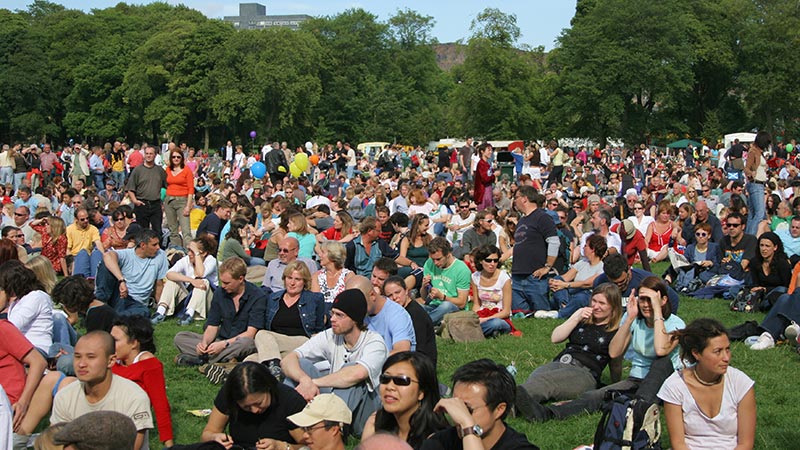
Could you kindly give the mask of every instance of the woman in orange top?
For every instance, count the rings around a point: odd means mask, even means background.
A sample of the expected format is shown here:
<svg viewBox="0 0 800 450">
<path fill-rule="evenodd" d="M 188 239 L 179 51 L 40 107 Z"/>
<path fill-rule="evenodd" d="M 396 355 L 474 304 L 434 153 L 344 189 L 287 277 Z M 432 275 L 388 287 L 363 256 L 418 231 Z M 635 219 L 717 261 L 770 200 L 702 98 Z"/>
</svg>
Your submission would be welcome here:
<svg viewBox="0 0 800 450">
<path fill-rule="evenodd" d="M 167 186 L 164 207 L 166 213 L 167 223 L 170 233 L 170 246 L 183 246 L 184 239 L 191 240 L 190 216 L 194 193 L 194 176 L 191 170 L 185 166 L 184 157 L 180 150 L 175 149 L 170 152 L 170 158 L 166 173 Z"/>
</svg>

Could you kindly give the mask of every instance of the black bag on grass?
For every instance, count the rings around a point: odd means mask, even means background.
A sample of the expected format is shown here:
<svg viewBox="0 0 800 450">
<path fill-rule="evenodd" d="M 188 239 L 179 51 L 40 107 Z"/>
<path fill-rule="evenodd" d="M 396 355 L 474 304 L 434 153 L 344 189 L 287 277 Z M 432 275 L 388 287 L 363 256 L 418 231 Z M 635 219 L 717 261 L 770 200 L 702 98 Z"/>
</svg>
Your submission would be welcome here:
<svg viewBox="0 0 800 450">
<path fill-rule="evenodd" d="M 654 403 L 649 404 L 640 399 L 633 399 L 624 394 L 612 391 L 607 394 L 607 400 L 602 409 L 603 413 L 595 433 L 593 449 L 598 450 L 661 450 L 660 440 L 661 434 L 660 413 L 659 406 Z"/>
</svg>

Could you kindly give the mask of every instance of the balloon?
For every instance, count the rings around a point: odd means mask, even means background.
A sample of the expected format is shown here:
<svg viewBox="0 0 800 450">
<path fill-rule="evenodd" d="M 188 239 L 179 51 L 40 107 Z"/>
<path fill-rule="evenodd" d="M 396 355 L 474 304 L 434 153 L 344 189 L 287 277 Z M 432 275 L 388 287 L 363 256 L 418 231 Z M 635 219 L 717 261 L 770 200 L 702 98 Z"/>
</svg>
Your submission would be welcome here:
<svg viewBox="0 0 800 450">
<path fill-rule="evenodd" d="M 308 140 L 305 144 L 305 149 L 310 152 L 312 150 L 313 146 L 313 144 L 309 141 Z"/>
<path fill-rule="evenodd" d="M 266 172 L 266 166 L 261 162 L 256 162 L 251 166 L 250 171 L 254 178 L 259 179 L 263 178 L 265 176 Z"/>
<path fill-rule="evenodd" d="M 256 131 L 251 131 L 249 134 L 249 135 L 253 140 L 257 135 Z"/>
<path fill-rule="evenodd" d="M 316 155 L 312 155 L 309 159 L 312 165 L 313 164 L 315 167 L 319 162 L 319 156 L 315 154 Z"/>
<path fill-rule="evenodd" d="M 292 162 L 290 166 L 290 171 L 293 177 L 297 178 L 301 175 L 303 171 L 296 165 L 296 162 Z"/>
<path fill-rule="evenodd" d="M 282 165 L 278 167 L 278 172 L 282 173 L 286 173 L 287 169 L 283 166 Z"/>
<path fill-rule="evenodd" d="M 302 172 L 304 172 L 308 167 L 309 163 L 309 159 L 307 154 L 303 153 L 297 153 L 294 158 L 294 161 L 297 166 L 300 170 Z"/>
<path fill-rule="evenodd" d="M 786 145 L 786 150 L 789 154 L 790 153 L 793 151 L 794 147 L 794 145 L 790 143 Z"/>
</svg>

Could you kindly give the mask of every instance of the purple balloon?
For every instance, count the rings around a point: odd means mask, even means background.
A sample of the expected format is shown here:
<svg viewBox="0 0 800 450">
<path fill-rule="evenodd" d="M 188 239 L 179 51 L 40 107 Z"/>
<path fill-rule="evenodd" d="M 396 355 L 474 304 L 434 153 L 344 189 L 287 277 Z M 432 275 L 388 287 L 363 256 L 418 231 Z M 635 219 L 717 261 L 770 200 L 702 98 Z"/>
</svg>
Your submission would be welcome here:
<svg viewBox="0 0 800 450">
<path fill-rule="evenodd" d="M 249 134 L 251 138 L 255 138 L 257 134 L 256 131 L 251 131 Z"/>
</svg>

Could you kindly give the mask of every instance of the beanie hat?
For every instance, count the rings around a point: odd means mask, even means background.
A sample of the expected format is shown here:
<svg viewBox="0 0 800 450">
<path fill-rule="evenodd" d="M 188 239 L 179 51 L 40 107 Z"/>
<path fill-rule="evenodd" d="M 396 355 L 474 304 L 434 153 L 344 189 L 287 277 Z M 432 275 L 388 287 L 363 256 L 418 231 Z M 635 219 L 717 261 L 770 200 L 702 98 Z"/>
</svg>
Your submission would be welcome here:
<svg viewBox="0 0 800 450">
<path fill-rule="evenodd" d="M 347 289 L 338 294 L 333 302 L 332 307 L 340 310 L 350 317 L 354 321 L 359 324 L 363 324 L 367 313 L 367 303 L 366 298 L 361 290 L 357 289 Z"/>
<path fill-rule="evenodd" d="M 67 445 L 73 444 L 82 450 L 126 450 L 133 449 L 135 442 L 137 429 L 130 417 L 114 411 L 98 411 L 85 414 L 70 422 L 54 435 L 54 444 Z"/>
</svg>

